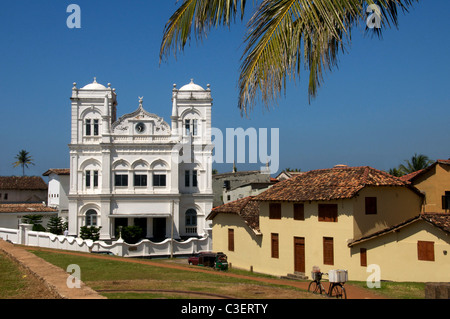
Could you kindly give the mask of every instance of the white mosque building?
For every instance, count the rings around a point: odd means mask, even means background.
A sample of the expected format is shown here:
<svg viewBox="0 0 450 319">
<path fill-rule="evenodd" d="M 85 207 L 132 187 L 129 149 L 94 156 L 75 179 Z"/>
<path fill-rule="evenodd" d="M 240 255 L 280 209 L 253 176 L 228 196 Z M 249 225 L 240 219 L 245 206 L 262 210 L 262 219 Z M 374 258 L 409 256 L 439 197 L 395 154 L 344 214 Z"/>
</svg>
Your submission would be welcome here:
<svg viewBox="0 0 450 319">
<path fill-rule="evenodd" d="M 143 228 L 146 239 L 160 239 L 172 237 L 176 239 L 188 237 L 205 235 L 210 226 L 206 218 L 213 206 L 212 175 L 211 112 L 212 100 L 209 84 L 206 89 L 192 82 L 177 89 L 175 83 L 172 90 L 172 113 L 170 125 L 157 115 L 147 112 L 143 106 L 143 99 L 139 97 L 139 104 L 136 111 L 117 118 L 117 94 L 109 83 L 106 87 L 99 83 L 95 81 L 81 88 L 73 84 L 71 100 L 70 182 L 69 193 L 69 235 L 78 236 L 81 226 L 90 225 L 101 226 L 100 240 L 109 240 L 118 237 L 117 229 L 121 226 L 137 225 Z"/>
</svg>

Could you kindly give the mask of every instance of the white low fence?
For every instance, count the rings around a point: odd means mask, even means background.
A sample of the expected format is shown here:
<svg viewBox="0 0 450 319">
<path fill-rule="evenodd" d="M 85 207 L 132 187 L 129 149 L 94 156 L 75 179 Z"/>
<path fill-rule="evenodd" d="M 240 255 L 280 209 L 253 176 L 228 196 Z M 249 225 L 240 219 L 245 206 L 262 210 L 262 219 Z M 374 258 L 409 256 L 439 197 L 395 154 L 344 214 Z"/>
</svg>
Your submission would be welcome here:
<svg viewBox="0 0 450 319">
<path fill-rule="evenodd" d="M 21 224 L 19 229 L 0 228 L 0 239 L 11 241 L 13 243 L 39 247 L 84 252 L 103 252 L 108 251 L 118 256 L 129 257 L 142 257 L 187 255 L 194 254 L 201 251 L 211 251 L 212 241 L 210 236 L 206 236 L 202 238 L 190 238 L 185 241 L 179 241 L 168 238 L 161 242 L 155 242 L 145 239 L 136 244 L 129 244 L 120 239 L 109 244 L 102 241 L 83 240 L 83 239 L 70 236 L 56 235 L 51 233 L 34 231 L 30 230 L 32 225 L 25 224 Z"/>
</svg>

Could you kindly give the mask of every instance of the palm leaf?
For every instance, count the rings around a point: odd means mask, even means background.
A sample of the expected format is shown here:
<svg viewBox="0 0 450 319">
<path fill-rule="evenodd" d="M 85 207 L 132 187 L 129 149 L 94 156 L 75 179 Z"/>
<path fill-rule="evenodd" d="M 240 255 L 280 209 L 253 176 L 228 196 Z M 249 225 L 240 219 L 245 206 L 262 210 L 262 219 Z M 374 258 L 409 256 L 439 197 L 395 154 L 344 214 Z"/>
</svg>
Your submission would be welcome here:
<svg viewBox="0 0 450 319">
<path fill-rule="evenodd" d="M 170 18 L 164 29 L 162 43 L 160 49 L 160 63 L 163 58 L 168 56 L 173 49 L 176 58 L 176 51 L 183 51 L 185 46 L 190 39 L 191 33 L 194 33 L 195 39 L 200 40 L 205 36 L 211 27 L 217 27 L 221 25 L 230 26 L 231 22 L 234 22 L 238 11 L 242 12 L 239 19 L 243 19 L 246 0 L 185 0 L 183 3 Z"/>
<path fill-rule="evenodd" d="M 300 77 L 302 66 L 309 72 L 308 93 L 310 100 L 315 97 L 322 82 L 324 73 L 337 66 L 339 52 L 345 52 L 351 40 L 351 30 L 359 24 L 366 24 L 366 9 L 372 5 L 377 5 L 380 9 L 382 28 L 398 25 L 398 8 L 406 12 L 415 0 L 264 0 L 253 2 L 259 4 L 247 25 L 248 31 L 245 40 L 246 46 L 241 59 L 241 71 L 239 79 L 239 91 L 238 105 L 243 114 L 253 108 L 259 94 L 266 106 L 277 99 L 283 90 L 285 94 L 287 80 L 294 80 Z M 169 55 L 170 51 L 182 51 L 193 33 L 197 40 L 201 40 L 213 26 L 230 26 L 239 11 L 243 20 L 246 0 L 185 0 L 178 10 L 171 17 L 165 27 L 160 53 L 160 60 Z M 381 29 L 370 29 L 366 28 L 366 32 L 381 36 Z"/>
</svg>

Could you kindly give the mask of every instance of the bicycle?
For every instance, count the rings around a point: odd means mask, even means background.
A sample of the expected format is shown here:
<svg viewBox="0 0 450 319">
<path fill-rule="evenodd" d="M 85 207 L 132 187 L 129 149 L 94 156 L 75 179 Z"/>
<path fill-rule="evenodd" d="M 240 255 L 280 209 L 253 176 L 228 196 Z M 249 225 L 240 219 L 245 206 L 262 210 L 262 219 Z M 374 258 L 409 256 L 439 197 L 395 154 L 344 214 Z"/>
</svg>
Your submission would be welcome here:
<svg viewBox="0 0 450 319">
<path fill-rule="evenodd" d="M 345 292 L 344 283 L 338 282 L 330 282 L 327 292 L 321 281 L 322 279 L 322 275 L 328 275 L 327 273 L 317 272 L 312 272 L 313 281 L 311 281 L 308 287 L 308 291 L 316 294 L 320 294 L 324 293 L 330 297 L 334 297 L 340 299 L 347 299 L 346 290 Z"/>
</svg>

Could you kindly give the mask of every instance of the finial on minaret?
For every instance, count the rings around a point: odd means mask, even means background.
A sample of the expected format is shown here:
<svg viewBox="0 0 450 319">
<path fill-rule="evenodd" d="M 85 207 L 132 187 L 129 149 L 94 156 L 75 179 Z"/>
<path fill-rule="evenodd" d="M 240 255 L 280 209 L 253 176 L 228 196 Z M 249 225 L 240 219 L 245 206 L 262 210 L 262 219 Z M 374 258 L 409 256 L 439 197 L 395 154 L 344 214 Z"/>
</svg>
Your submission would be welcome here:
<svg viewBox="0 0 450 319">
<path fill-rule="evenodd" d="M 93 83 L 97 83 L 96 78 L 95 76 L 94 79 Z"/>
<path fill-rule="evenodd" d="M 143 97 L 139 97 L 139 107 L 142 108 L 143 102 Z"/>
</svg>

